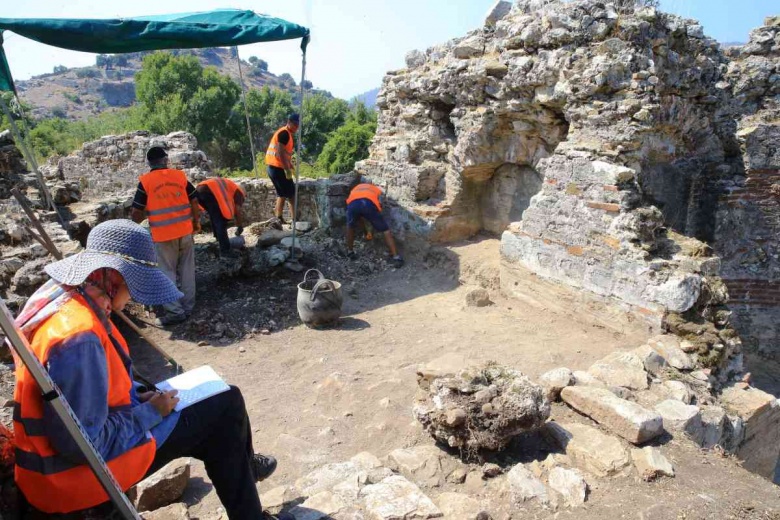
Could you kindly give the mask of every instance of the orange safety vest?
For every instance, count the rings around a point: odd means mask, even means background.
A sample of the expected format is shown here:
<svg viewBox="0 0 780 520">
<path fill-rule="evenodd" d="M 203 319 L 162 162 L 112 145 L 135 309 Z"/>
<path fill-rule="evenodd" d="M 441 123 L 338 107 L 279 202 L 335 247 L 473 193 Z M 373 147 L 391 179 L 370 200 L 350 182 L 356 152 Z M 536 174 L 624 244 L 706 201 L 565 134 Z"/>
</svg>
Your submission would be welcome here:
<svg viewBox="0 0 780 520">
<path fill-rule="evenodd" d="M 281 160 L 279 149 L 281 145 L 279 142 L 279 136 L 282 131 L 288 131 L 290 135 L 290 138 L 288 142 L 284 147 L 288 157 L 292 157 L 294 148 L 293 141 L 293 136 L 286 125 L 275 132 L 271 140 L 265 156 L 266 165 L 284 169 L 285 165 Z"/>
<path fill-rule="evenodd" d="M 140 181 L 147 195 L 147 203 L 146 208 L 151 234 L 154 242 L 164 242 L 177 239 L 192 234 L 194 229 L 192 220 L 191 207 L 187 192 L 187 178 L 183 171 L 172 169 L 158 169 L 145 174 L 140 177 Z"/>
<path fill-rule="evenodd" d="M 198 184 L 198 187 L 204 186 L 207 187 L 216 199 L 223 217 L 228 220 L 234 219 L 236 214 L 235 197 L 236 192 L 239 191 L 246 197 L 245 192 L 238 184 L 231 180 L 220 178 L 210 178 Z"/>
<path fill-rule="evenodd" d="M 383 211 L 379 199 L 379 198 L 383 191 L 377 186 L 370 184 L 359 184 L 351 191 L 347 200 L 347 204 L 360 199 L 367 199 L 371 201 L 375 204 L 379 211 Z"/>
<path fill-rule="evenodd" d="M 22 363 L 16 369 L 15 403 L 13 416 L 16 450 L 15 480 L 28 501 L 37 509 L 46 513 L 66 513 L 93 507 L 110 499 L 88 466 L 59 455 L 45 434 L 44 418 L 44 403 L 40 388 Z M 76 295 L 66 303 L 35 332 L 31 344 L 32 352 L 45 367 L 53 349 L 57 349 L 66 338 L 88 332 L 96 333 L 105 351 L 109 384 L 107 397 L 108 411 L 130 408 L 132 380 L 104 325 L 81 295 Z M 107 463 L 114 477 L 125 491 L 142 479 L 150 467 L 156 454 L 156 442 L 148 431 L 146 438 L 133 448 Z M 112 324 L 112 336 L 127 355 L 128 349 L 126 342 Z"/>
</svg>

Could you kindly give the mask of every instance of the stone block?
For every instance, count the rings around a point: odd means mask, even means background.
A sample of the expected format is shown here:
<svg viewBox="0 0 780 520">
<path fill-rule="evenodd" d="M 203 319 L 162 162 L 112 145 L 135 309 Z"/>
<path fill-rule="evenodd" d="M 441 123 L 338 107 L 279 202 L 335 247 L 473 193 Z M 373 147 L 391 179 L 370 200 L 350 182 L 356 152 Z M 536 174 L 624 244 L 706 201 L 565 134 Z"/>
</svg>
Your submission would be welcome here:
<svg viewBox="0 0 780 520">
<path fill-rule="evenodd" d="M 608 390 L 590 387 L 582 387 L 575 386 L 562 389 L 561 396 L 564 402 L 581 413 L 590 417 L 614 433 L 635 444 L 639 444 L 649 441 L 663 433 L 663 423 L 661 416 L 648 410 L 637 404 L 618 397 Z"/>
<path fill-rule="evenodd" d="M 387 466 L 391 469 L 400 473 L 412 481 L 420 483 L 424 483 L 434 480 L 440 480 L 444 477 L 442 463 L 442 458 L 444 454 L 441 449 L 435 446 L 420 446 L 407 449 L 397 449 L 391 452 L 387 458 Z"/>
<path fill-rule="evenodd" d="M 459 493 L 445 492 L 438 497 L 437 502 L 445 518 L 455 520 L 461 519 L 466 520 L 466 519 L 473 520 L 484 510 L 479 501 L 468 495 Z"/>
<path fill-rule="evenodd" d="M 667 431 L 674 433 L 685 433 L 695 440 L 701 438 L 702 428 L 701 412 L 698 406 L 688 405 L 680 401 L 671 399 L 662 402 L 655 406 L 655 410 L 660 414 L 663 419 L 663 424 Z"/>
<path fill-rule="evenodd" d="M 744 437 L 737 450 L 737 457 L 741 459 L 744 467 L 767 478 L 773 479 L 775 469 L 780 453 L 780 405 L 775 397 L 763 391 L 753 388 L 743 390 L 736 387 L 728 387 L 721 395 L 721 403 L 728 413 L 738 415 L 744 424 Z"/>
<path fill-rule="evenodd" d="M 690 356 L 683 351 L 680 345 L 680 341 L 678 337 L 673 335 L 659 335 L 648 340 L 648 344 L 671 366 L 679 370 L 687 371 L 692 370 L 695 366 Z"/>
<path fill-rule="evenodd" d="M 184 492 L 189 481 L 190 473 L 190 459 L 178 459 L 171 462 L 141 482 L 134 488 L 135 492 L 130 494 L 134 496 L 134 505 L 138 511 L 153 511 L 171 504 L 180 499 Z"/>
<path fill-rule="evenodd" d="M 418 380 L 418 384 L 422 389 L 427 389 L 432 381 L 437 378 L 446 377 L 452 377 L 457 375 L 465 369 L 469 367 L 471 363 L 464 355 L 455 353 L 448 353 L 419 367 L 417 371 Z"/>
<path fill-rule="evenodd" d="M 660 476 L 674 477 L 674 470 L 672 464 L 666 459 L 658 448 L 649 446 L 644 448 L 631 450 L 631 456 L 638 473 L 641 478 L 646 481 L 650 481 L 655 479 Z"/>
<path fill-rule="evenodd" d="M 547 391 L 548 400 L 552 401 L 556 401 L 560 398 L 560 394 L 563 389 L 574 384 L 574 374 L 567 368 L 559 368 L 547 372 L 539 377 L 539 382 Z"/>
<path fill-rule="evenodd" d="M 575 507 L 584 503 L 587 495 L 588 485 L 580 473 L 576 470 L 567 469 L 559 467 L 554 467 L 550 472 L 548 478 L 548 483 L 551 488 L 561 494 L 564 500 L 565 504 L 571 507 Z"/>
<path fill-rule="evenodd" d="M 573 373 L 574 385 L 579 386 L 589 386 L 601 388 L 606 388 L 606 384 L 599 379 L 595 377 L 591 374 L 587 372 L 583 371 L 574 371 Z"/>
<path fill-rule="evenodd" d="M 335 517 L 349 506 L 342 498 L 337 495 L 327 491 L 323 491 L 309 498 L 300 505 L 294 507 L 288 512 L 294 516 L 295 520 L 316 520 L 329 519 Z"/>
<path fill-rule="evenodd" d="M 541 504 L 545 505 L 549 503 L 549 499 L 546 487 L 533 473 L 522 464 L 517 464 L 507 474 L 512 503 L 515 506 L 521 506 L 527 502 L 532 501 L 537 501 Z"/>
<path fill-rule="evenodd" d="M 442 513 L 439 509 L 418 487 L 401 476 L 397 475 L 386 478 L 378 484 L 369 485 L 360 490 L 360 497 L 363 501 L 368 517 L 377 520 L 417 519 L 422 520 L 441 517 Z"/>
<path fill-rule="evenodd" d="M 606 435 L 595 428 L 585 425 L 573 423 L 563 424 L 550 422 L 546 425 L 545 432 L 566 454 L 574 465 L 581 469 L 599 477 L 606 477 L 618 474 L 629 464 L 628 454 L 621 443 L 617 438 Z"/>
<path fill-rule="evenodd" d="M 644 390 L 649 387 L 647 374 L 642 360 L 636 354 L 615 352 L 607 356 L 590 367 L 589 373 L 600 380 L 608 386 L 624 387 L 634 390 Z"/>
<path fill-rule="evenodd" d="M 140 515 L 143 520 L 188 520 L 190 517 L 186 505 L 182 503 L 177 503 L 149 512 L 145 512 Z"/>
<path fill-rule="evenodd" d="M 701 410 L 702 430 L 700 438 L 696 441 L 704 448 L 712 448 L 717 445 L 720 445 L 726 429 L 726 423 L 728 420 L 725 410 L 719 406 L 703 406 Z"/>
<path fill-rule="evenodd" d="M 506 17 L 510 12 L 512 8 L 512 2 L 503 0 L 499 0 L 489 9 L 485 17 L 484 24 L 487 27 L 493 27 L 500 21 Z"/>
<path fill-rule="evenodd" d="M 652 374 L 659 374 L 662 370 L 668 366 L 667 361 L 654 349 L 649 345 L 643 345 L 632 351 L 632 353 L 638 356 L 642 361 L 646 371 Z"/>
</svg>

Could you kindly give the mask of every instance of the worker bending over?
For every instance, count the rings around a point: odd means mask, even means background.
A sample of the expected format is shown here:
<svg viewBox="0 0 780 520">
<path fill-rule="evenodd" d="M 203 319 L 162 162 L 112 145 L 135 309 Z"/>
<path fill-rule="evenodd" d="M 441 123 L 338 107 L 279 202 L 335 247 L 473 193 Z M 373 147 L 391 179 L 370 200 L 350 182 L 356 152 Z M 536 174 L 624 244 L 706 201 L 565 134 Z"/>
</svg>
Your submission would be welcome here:
<svg viewBox="0 0 780 520">
<path fill-rule="evenodd" d="M 356 230 L 362 218 L 368 221 L 376 232 L 383 233 L 385 241 L 390 253 L 392 264 L 397 268 L 402 267 L 404 263 L 403 258 L 398 254 L 395 242 L 387 224 L 381 213 L 382 209 L 379 199 L 383 191 L 378 187 L 368 183 L 362 183 L 352 189 L 347 200 L 347 242 L 348 258 L 353 259 L 357 258 L 353 248 Z"/>
<path fill-rule="evenodd" d="M 294 149 L 294 141 L 293 137 L 299 128 L 300 118 L 297 113 L 293 113 L 289 117 L 286 125 L 277 130 L 270 141 L 265 158 L 268 175 L 274 185 L 277 195 L 275 210 L 275 217 L 278 224 L 286 223 L 283 218 L 284 202 L 287 201 L 291 210 L 291 215 L 296 215 L 295 198 L 294 166 L 292 160 Z"/>
<path fill-rule="evenodd" d="M 163 306 L 164 314 L 157 319 L 157 324 L 163 326 L 185 321 L 194 308 L 196 295 L 194 242 L 193 233 L 200 231 L 199 212 L 195 188 L 187 179 L 184 171 L 168 168 L 168 155 L 162 146 L 152 146 L 147 153 L 147 161 L 150 168 L 149 172 L 141 176 L 133 202 L 132 219 L 139 224 L 148 216 L 150 228 L 161 270 L 174 284 L 178 283 L 184 296 L 178 301 L 173 301 Z"/>
<path fill-rule="evenodd" d="M 277 468 L 275 459 L 253 453 L 251 429 L 242 394 L 236 387 L 175 412 L 176 392 L 141 391 L 133 379 L 133 366 L 126 341 L 109 319 L 112 311 L 121 311 L 131 299 L 146 305 L 166 304 L 182 297 L 173 282 L 157 268 L 156 250 L 148 231 L 129 220 L 112 220 L 96 226 L 88 237 L 86 250 L 44 268 L 51 279 L 29 299 L 15 323 L 29 341 L 32 350 L 72 408 L 95 447 L 124 491 L 174 459 L 191 456 L 202 461 L 230 520 L 265 519 L 255 483 L 269 476 Z M 14 424 L 16 449 L 15 480 L 33 510 L 31 516 L 61 514 L 66 518 L 109 518 L 113 509 L 107 495 L 83 457 L 79 448 L 23 363 L 16 364 Z"/>
<path fill-rule="evenodd" d="M 231 245 L 228 236 L 228 226 L 230 221 L 235 220 L 236 227 L 235 236 L 240 236 L 243 232 L 243 216 L 242 209 L 246 196 L 244 190 L 232 180 L 218 177 L 208 179 L 198 184 L 196 188 L 196 195 L 199 203 L 209 214 L 213 232 L 218 242 L 221 256 L 231 258 L 239 256 L 237 252 L 231 250 Z"/>
</svg>

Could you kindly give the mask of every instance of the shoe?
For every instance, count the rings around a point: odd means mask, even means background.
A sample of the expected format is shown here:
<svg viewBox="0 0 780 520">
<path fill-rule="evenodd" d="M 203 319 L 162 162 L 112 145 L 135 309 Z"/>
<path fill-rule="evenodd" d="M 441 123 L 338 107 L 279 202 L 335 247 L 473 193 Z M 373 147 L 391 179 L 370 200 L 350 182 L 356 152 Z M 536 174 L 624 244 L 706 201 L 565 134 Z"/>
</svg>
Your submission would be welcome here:
<svg viewBox="0 0 780 520">
<path fill-rule="evenodd" d="M 232 250 L 226 251 L 220 251 L 220 258 L 225 259 L 237 259 L 241 258 L 241 254 L 237 251 L 230 249 Z"/>
<path fill-rule="evenodd" d="M 349 251 L 347 254 L 347 258 L 351 260 L 356 260 L 357 258 L 357 254 L 353 251 Z"/>
<path fill-rule="evenodd" d="M 403 267 L 404 263 L 403 259 L 399 254 L 391 259 L 391 262 L 394 268 L 399 268 Z"/>
<path fill-rule="evenodd" d="M 256 482 L 259 482 L 271 476 L 274 472 L 277 466 L 277 462 L 275 458 L 270 456 L 266 456 L 261 454 L 255 454 L 250 463 L 252 472 Z"/>
<path fill-rule="evenodd" d="M 181 323 L 187 320 L 187 314 L 166 314 L 154 320 L 155 326 L 162 327 L 176 324 Z"/>
</svg>

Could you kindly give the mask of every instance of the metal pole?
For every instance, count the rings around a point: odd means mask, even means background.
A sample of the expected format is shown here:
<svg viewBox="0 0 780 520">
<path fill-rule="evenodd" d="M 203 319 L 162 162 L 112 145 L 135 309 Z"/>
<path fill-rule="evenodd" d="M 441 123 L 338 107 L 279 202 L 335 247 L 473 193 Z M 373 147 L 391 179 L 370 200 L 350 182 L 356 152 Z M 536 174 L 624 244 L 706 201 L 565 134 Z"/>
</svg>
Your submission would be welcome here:
<svg viewBox="0 0 780 520">
<path fill-rule="evenodd" d="M 32 353 L 26 337 L 19 332 L 14 323 L 13 318 L 4 300 L 0 299 L 0 325 L 7 339 L 6 340 L 14 350 L 39 387 L 44 401 L 50 404 L 86 459 L 88 464 L 120 514 L 127 520 L 140 520 L 141 518 L 111 473 L 105 462 L 92 443 L 67 401 L 48 374 L 40 362 Z"/>
<path fill-rule="evenodd" d="M 11 112 L 2 96 L 0 96 L 0 106 L 8 119 L 11 131 L 14 137 L 16 144 L 20 148 L 28 163 L 32 168 L 39 183 L 41 192 L 45 206 L 50 208 L 57 213 L 59 219 L 61 218 L 45 183 L 43 177 L 38 168 L 37 162 L 35 158 L 31 153 L 24 140 Z"/>
<path fill-rule="evenodd" d="M 306 74 L 306 52 L 304 49 L 302 57 L 302 70 L 300 88 L 300 102 L 299 117 L 300 119 L 298 131 L 297 150 L 297 158 L 295 168 L 295 178 L 296 176 L 294 202 L 293 206 L 291 262 L 296 261 L 296 245 L 297 219 L 299 199 L 300 165 L 302 161 L 302 141 L 304 113 L 304 100 L 305 92 L 304 85 Z"/>
<path fill-rule="evenodd" d="M 173 366 L 176 376 L 184 371 L 183 367 L 175 361 L 175 359 L 168 354 L 160 347 L 138 327 L 137 327 L 123 311 L 113 311 L 123 321 L 137 334 L 162 356 Z"/>
<path fill-rule="evenodd" d="M 248 136 L 251 148 L 253 169 L 256 180 L 258 177 L 257 160 L 255 146 L 251 130 L 250 118 L 246 98 L 246 87 L 244 82 L 241 64 L 237 46 L 234 47 L 236 57 L 242 91 L 242 98 L 247 126 Z"/>
</svg>

